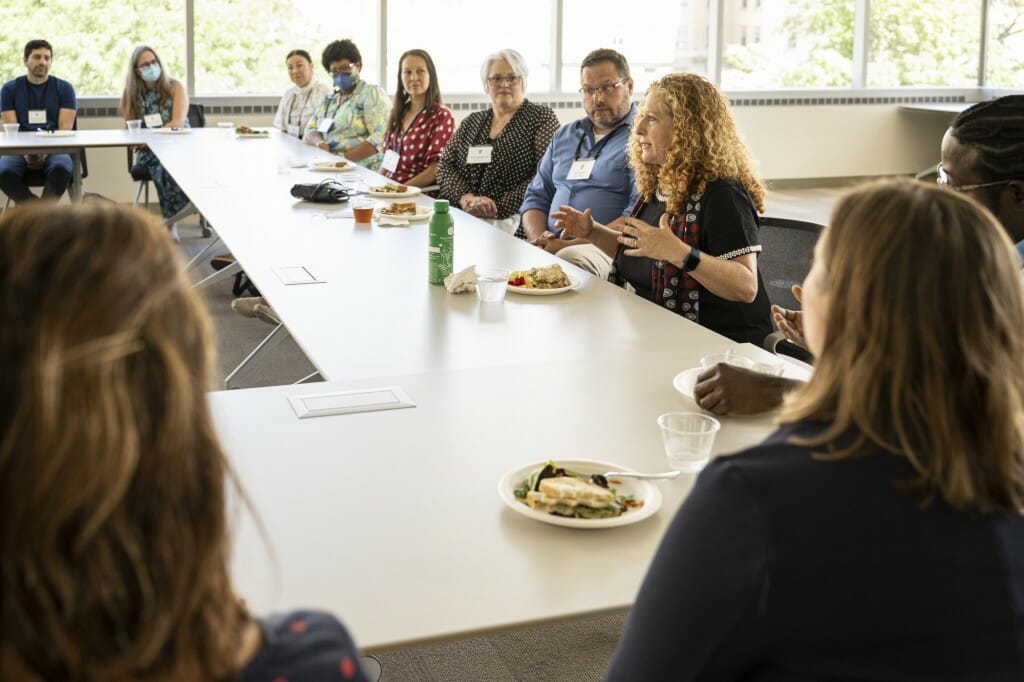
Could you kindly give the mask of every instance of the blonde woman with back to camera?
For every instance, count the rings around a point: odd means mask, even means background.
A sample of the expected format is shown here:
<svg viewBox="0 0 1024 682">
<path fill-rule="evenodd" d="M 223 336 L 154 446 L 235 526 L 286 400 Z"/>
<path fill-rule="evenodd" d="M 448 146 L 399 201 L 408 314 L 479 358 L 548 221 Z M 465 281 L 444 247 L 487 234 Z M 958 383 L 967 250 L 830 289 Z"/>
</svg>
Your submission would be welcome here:
<svg viewBox="0 0 1024 682">
<path fill-rule="evenodd" d="M 609 680 L 872 680 L 987 681 L 1024 679 L 1024 408 L 1024 306 L 1016 252 L 997 220 L 972 200 L 933 185 L 905 181 L 865 186 L 841 198 L 816 247 L 813 265 L 803 285 L 804 334 L 818 361 L 811 381 L 786 399 L 779 429 L 758 447 L 714 460 L 701 474 L 665 535 L 632 611 L 610 668 Z"/>
<path fill-rule="evenodd" d="M 160 224 L 144 213 L 102 204 L 32 208 L 9 212 L 0 222 L 0 311 L 7 329 L 0 341 L 0 680 L 151 681 L 364 680 L 354 645 L 341 623 L 328 614 L 308 610 L 255 619 L 231 588 L 226 498 L 245 499 L 215 435 L 206 401 L 214 367 L 211 323 Z M 67 297 L 67 293 L 87 286 L 89 297 Z"/>
</svg>

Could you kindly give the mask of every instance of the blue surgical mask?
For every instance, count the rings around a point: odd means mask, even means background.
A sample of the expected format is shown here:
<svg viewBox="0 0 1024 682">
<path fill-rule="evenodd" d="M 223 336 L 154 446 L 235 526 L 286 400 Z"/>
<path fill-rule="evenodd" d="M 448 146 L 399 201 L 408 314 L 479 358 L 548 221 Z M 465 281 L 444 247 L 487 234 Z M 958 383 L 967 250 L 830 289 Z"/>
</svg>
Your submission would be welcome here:
<svg viewBox="0 0 1024 682">
<path fill-rule="evenodd" d="M 356 81 L 356 75 L 351 73 L 338 73 L 333 76 L 333 80 L 336 87 L 343 91 L 347 91 L 353 87 Z"/>
<path fill-rule="evenodd" d="M 140 75 L 143 80 L 147 82 L 155 82 L 161 77 L 161 68 L 159 64 L 151 64 L 140 68 Z"/>
</svg>

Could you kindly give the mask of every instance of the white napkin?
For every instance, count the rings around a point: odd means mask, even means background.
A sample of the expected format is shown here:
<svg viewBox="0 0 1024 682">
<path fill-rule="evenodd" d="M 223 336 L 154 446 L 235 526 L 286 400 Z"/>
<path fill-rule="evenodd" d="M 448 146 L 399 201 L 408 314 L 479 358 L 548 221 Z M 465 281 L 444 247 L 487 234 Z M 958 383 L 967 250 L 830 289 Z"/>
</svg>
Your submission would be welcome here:
<svg viewBox="0 0 1024 682">
<path fill-rule="evenodd" d="M 445 287 L 449 294 L 454 294 L 474 292 L 476 288 L 477 273 L 476 275 L 475 265 L 472 265 L 458 272 L 454 272 L 444 279 Z"/>
<path fill-rule="evenodd" d="M 378 216 L 378 225 L 382 227 L 399 226 L 409 226 L 410 222 L 404 218 L 380 214 Z"/>
</svg>

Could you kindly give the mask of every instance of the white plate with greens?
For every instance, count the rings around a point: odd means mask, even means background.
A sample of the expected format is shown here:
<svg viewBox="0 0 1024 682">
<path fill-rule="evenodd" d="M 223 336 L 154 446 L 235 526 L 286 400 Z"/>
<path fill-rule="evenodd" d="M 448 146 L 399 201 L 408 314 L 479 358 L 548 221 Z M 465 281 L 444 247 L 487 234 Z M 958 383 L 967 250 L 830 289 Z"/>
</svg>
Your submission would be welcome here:
<svg viewBox="0 0 1024 682">
<path fill-rule="evenodd" d="M 642 502 L 642 506 L 628 506 L 620 516 L 592 519 L 568 517 L 538 511 L 529 507 L 523 498 L 517 496 L 517 490 L 522 491 L 532 475 L 553 460 L 545 460 L 517 468 L 504 475 L 498 485 L 498 493 L 501 500 L 512 510 L 534 520 L 558 526 L 580 529 L 599 529 L 617 527 L 640 522 L 656 513 L 662 504 L 662 493 L 656 485 L 648 481 L 625 478 L 609 480 L 609 488 L 615 492 L 617 500 L 624 501 L 631 505 Z M 603 474 L 610 471 L 630 472 L 634 470 L 617 464 L 593 460 L 554 459 L 555 465 L 584 478 L 594 474 Z"/>
</svg>

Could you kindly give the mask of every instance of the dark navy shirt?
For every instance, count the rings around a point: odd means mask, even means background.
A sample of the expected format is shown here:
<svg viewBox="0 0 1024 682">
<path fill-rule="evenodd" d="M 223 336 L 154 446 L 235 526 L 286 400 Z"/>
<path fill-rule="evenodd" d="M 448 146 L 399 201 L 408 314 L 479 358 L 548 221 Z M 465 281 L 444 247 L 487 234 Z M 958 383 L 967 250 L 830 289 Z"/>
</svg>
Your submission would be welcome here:
<svg viewBox="0 0 1024 682">
<path fill-rule="evenodd" d="M 21 131 L 50 130 L 58 130 L 59 109 L 77 110 L 77 102 L 74 88 L 70 83 L 50 75 L 43 84 L 34 84 L 29 82 L 27 76 L 20 76 L 4 84 L 0 92 L 0 111 L 15 110 Z M 29 124 L 28 111 L 40 109 L 46 110 L 46 122 L 42 124 Z"/>
<path fill-rule="evenodd" d="M 831 461 L 814 457 L 811 450 L 788 443 L 791 436 L 812 436 L 822 428 L 820 424 L 801 423 L 783 426 L 762 444 L 735 455 L 716 459 L 704 470 L 667 531 L 638 596 L 611 665 L 608 680 L 795 682 L 837 680 L 1024 681 L 1024 519 L 1019 515 L 982 514 L 956 510 L 937 499 L 926 505 L 920 496 L 897 489 L 915 473 L 905 457 L 882 453 Z"/>
<path fill-rule="evenodd" d="M 259 620 L 263 641 L 263 647 L 238 676 L 238 682 L 320 682 L 349 681 L 366 682 L 367 678 L 359 667 L 359 653 L 343 625 L 331 614 L 304 610 L 270 616 Z"/>
</svg>

